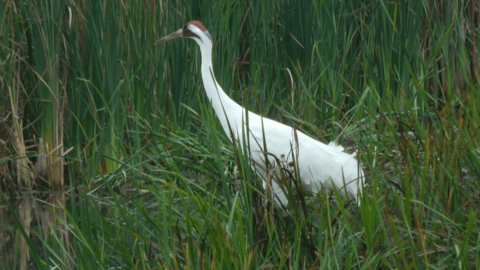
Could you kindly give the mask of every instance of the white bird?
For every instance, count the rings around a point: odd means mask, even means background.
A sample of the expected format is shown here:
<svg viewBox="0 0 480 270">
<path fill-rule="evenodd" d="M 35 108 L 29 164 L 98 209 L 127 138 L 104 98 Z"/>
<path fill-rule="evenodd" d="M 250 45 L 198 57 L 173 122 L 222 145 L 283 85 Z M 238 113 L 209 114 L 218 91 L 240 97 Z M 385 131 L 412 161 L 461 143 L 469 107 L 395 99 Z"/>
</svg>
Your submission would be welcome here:
<svg viewBox="0 0 480 270">
<path fill-rule="evenodd" d="M 202 60 L 201 70 L 205 91 L 218 117 L 223 128 L 230 140 L 244 142 L 243 137 L 247 132 L 247 119 L 245 113 L 248 112 L 248 126 L 250 158 L 258 169 L 268 174 L 272 171 L 265 171 L 265 152 L 270 153 L 279 158 L 286 157 L 288 162 L 292 162 L 292 145 L 302 185 L 308 190 L 317 192 L 324 188 L 332 189 L 334 185 L 341 193 L 355 199 L 361 194 L 362 190 L 364 174 L 354 155 L 343 152 L 343 147 L 332 142 L 327 145 L 316 140 L 286 125 L 246 110 L 228 96 L 217 82 L 213 73 L 212 58 L 213 39 L 201 22 L 197 21 L 191 21 L 175 32 L 156 41 L 155 46 L 177 38 L 190 38 L 196 41 L 200 48 Z M 279 184 L 275 181 L 271 181 L 271 189 L 276 198 L 276 202 L 286 205 L 288 201 Z M 275 164 L 275 160 L 269 155 L 269 164 Z M 264 188 L 267 188 L 267 183 L 264 179 Z M 266 146 L 266 151 L 264 151 L 264 142 Z"/>
</svg>

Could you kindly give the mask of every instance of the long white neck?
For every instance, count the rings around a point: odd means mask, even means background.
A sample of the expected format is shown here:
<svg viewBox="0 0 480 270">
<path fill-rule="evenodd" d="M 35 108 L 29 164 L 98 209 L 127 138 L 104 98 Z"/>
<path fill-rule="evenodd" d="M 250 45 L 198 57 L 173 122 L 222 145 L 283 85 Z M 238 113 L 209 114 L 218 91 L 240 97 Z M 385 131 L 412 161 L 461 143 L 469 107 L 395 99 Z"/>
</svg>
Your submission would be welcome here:
<svg viewBox="0 0 480 270">
<path fill-rule="evenodd" d="M 242 120 L 242 113 L 244 110 L 241 106 L 231 99 L 223 90 L 216 80 L 213 73 L 212 56 L 212 42 L 207 42 L 201 43 L 196 40 L 201 50 L 202 60 L 201 72 L 205 90 L 208 97 L 212 104 L 212 106 L 216 113 L 224 130 L 230 139 L 230 131 L 227 122 L 227 118 L 234 133 L 236 133 L 237 124 L 240 124 Z"/>
</svg>

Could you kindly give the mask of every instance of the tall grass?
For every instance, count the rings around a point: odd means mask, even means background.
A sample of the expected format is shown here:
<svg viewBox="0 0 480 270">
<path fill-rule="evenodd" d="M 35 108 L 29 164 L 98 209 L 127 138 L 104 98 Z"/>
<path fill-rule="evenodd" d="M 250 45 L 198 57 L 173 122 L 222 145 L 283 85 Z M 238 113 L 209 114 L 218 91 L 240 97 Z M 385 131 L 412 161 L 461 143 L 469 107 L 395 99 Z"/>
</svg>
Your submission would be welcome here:
<svg viewBox="0 0 480 270">
<path fill-rule="evenodd" d="M 281 269 L 448 268 L 473 269 L 480 266 L 479 202 L 480 186 L 478 51 L 478 13 L 478 2 L 450 1 L 162 1 L 41 1 L 34 2 L 6 1 L 0 10 L 0 148 L 0 179 L 25 179 L 27 184 L 43 178 L 52 183 L 65 178 L 73 199 L 64 209 L 67 218 L 56 216 L 70 232 L 72 241 L 64 241 L 54 229 L 49 237 L 39 237 L 45 258 L 34 256 L 38 269 L 58 265 L 66 269 L 102 268 L 183 269 Z M 173 32 L 194 18 L 204 22 L 215 42 L 213 58 L 215 76 L 229 95 L 248 109 L 295 127 L 324 142 L 337 140 L 350 152 L 357 151 L 368 176 L 361 206 L 347 203 L 335 191 L 306 196 L 302 190 L 292 190 L 288 207 L 274 207 L 264 194 L 259 174 L 251 169 L 245 149 L 238 148 L 226 138 L 205 95 L 199 71 L 201 58 L 195 42 L 180 39 L 160 47 L 152 46 L 156 39 Z M 38 167 L 42 158 L 48 159 L 43 166 L 52 173 L 43 175 Z M 63 184 L 49 184 L 52 189 Z"/>
</svg>

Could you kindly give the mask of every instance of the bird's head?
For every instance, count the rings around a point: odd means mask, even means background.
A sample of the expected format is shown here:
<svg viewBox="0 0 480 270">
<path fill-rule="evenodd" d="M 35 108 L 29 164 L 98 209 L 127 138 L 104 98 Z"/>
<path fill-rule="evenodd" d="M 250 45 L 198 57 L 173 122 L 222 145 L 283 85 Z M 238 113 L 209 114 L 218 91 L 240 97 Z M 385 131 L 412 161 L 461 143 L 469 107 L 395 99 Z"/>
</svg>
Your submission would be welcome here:
<svg viewBox="0 0 480 270">
<path fill-rule="evenodd" d="M 199 45 L 205 44 L 206 42 L 213 43 L 211 35 L 208 32 L 201 22 L 197 21 L 192 21 L 187 23 L 184 27 L 162 38 L 155 42 L 155 45 L 163 44 L 171 40 L 178 38 L 191 38 L 195 40 Z"/>
</svg>

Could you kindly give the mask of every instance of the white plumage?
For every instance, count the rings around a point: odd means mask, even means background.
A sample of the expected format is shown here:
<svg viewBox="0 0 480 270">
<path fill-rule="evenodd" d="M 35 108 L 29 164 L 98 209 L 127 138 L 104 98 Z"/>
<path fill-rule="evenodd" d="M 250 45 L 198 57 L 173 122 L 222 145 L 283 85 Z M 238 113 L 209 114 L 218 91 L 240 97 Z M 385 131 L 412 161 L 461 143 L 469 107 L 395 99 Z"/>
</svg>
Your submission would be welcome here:
<svg viewBox="0 0 480 270">
<path fill-rule="evenodd" d="M 356 159 L 354 154 L 347 154 L 342 147 L 333 143 L 326 145 L 306 135 L 300 131 L 296 131 L 298 142 L 298 149 L 296 146 L 293 128 L 270 119 L 262 117 L 248 110 L 248 117 L 249 137 L 251 158 L 258 169 L 265 170 L 265 155 L 263 138 L 265 137 L 267 151 L 279 158 L 284 156 L 288 161 L 292 161 L 292 145 L 296 156 L 298 152 L 298 167 L 302 183 L 305 188 L 313 192 L 317 192 L 322 188 L 333 188 L 332 184 L 345 195 L 345 191 L 352 197 L 356 199 L 362 190 L 364 174 Z M 230 98 L 222 89 L 214 77 L 212 63 L 212 54 L 213 42 L 211 36 L 202 24 L 197 21 L 192 21 L 177 31 L 157 41 L 155 45 L 162 44 L 176 38 L 186 37 L 194 39 L 200 47 L 202 58 L 201 72 L 205 89 L 208 96 L 224 130 L 232 141 L 229 124 L 236 139 L 243 142 L 242 136 L 247 129 L 246 123 L 245 109 Z M 287 204 L 286 196 L 276 182 L 272 180 L 272 189 L 278 203 Z M 273 159 L 269 158 L 271 164 L 275 164 Z"/>
</svg>

